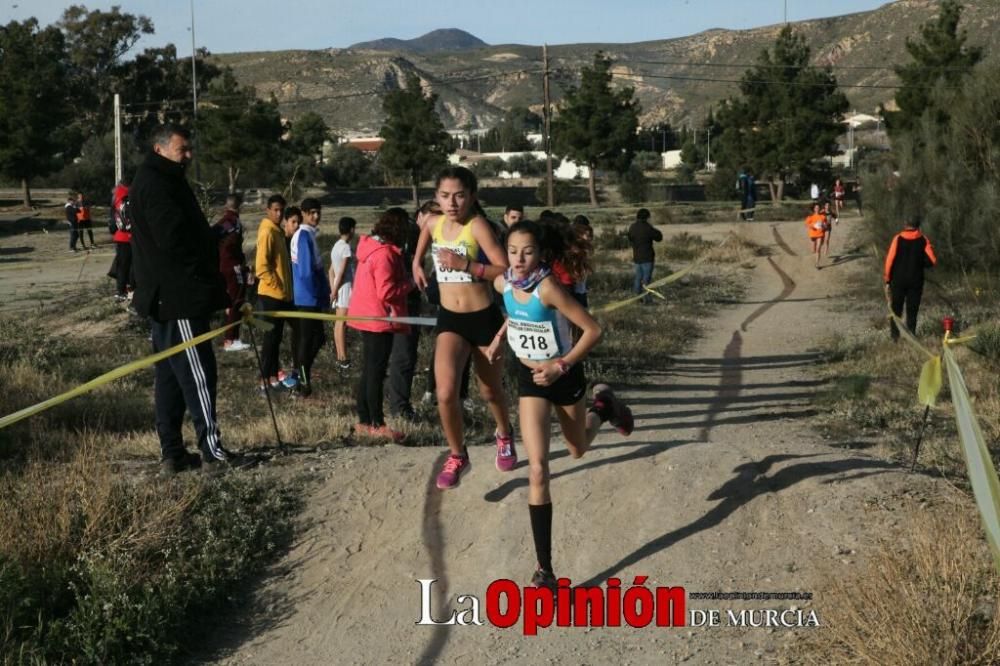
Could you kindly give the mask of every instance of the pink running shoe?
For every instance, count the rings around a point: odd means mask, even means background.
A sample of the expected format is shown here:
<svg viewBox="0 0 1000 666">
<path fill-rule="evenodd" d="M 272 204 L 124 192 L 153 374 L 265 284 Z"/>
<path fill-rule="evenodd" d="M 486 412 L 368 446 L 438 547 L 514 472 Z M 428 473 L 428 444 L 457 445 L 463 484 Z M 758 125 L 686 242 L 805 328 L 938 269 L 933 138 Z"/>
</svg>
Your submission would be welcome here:
<svg viewBox="0 0 1000 666">
<path fill-rule="evenodd" d="M 450 454 L 447 459 L 442 470 L 437 477 L 436 484 L 438 489 L 445 490 L 456 488 L 459 484 L 461 475 L 465 473 L 472 467 L 468 455 L 458 455 Z"/>
<path fill-rule="evenodd" d="M 515 447 L 515 440 L 513 428 L 508 426 L 510 434 L 505 437 L 500 435 L 499 431 L 495 431 L 495 438 L 497 449 L 495 464 L 498 471 L 507 472 L 512 471 L 517 462 L 517 455 Z"/>
<path fill-rule="evenodd" d="M 593 388 L 593 406 L 600 411 L 606 406 L 610 408 L 611 414 L 609 421 L 621 435 L 628 436 L 632 433 L 634 426 L 634 421 L 631 409 L 616 397 L 608 384 L 598 383 Z"/>
</svg>

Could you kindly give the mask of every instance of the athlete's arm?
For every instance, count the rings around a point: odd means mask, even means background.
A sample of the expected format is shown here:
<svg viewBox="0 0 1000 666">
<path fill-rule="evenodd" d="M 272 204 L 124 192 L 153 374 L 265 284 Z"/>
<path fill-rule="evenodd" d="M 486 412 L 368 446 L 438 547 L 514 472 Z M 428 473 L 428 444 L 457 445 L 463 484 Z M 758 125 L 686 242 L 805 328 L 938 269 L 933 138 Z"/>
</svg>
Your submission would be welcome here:
<svg viewBox="0 0 1000 666">
<path fill-rule="evenodd" d="M 508 266 L 508 261 L 506 253 L 499 245 L 488 222 L 480 217 L 476 217 L 469 223 L 473 225 L 472 233 L 482 251 L 490 261 L 490 265 L 485 265 L 483 279 L 493 280 L 502 275 Z M 470 264 L 470 272 L 477 271 L 482 264 L 473 260 Z"/>
<path fill-rule="evenodd" d="M 589 313 L 553 278 L 545 278 L 538 287 L 542 305 L 555 308 L 572 323 L 583 331 L 581 336 L 569 351 L 560 359 L 556 359 L 540 366 L 533 371 L 536 383 L 544 386 L 554 382 L 564 374 L 557 361 L 561 360 L 567 367 L 580 363 L 602 338 L 602 329 Z"/>
<path fill-rule="evenodd" d="M 508 321 L 506 318 L 502 326 L 489 346 L 486 351 L 486 356 L 491 364 L 502 358 L 506 340 L 506 334 L 508 326 Z"/>
<path fill-rule="evenodd" d="M 412 273 L 415 284 L 422 291 L 426 290 L 428 282 L 423 269 L 423 260 L 431 240 L 431 224 L 427 223 L 421 230 L 416 247 L 412 264 Z"/>
<path fill-rule="evenodd" d="M 331 303 L 336 302 L 338 293 L 340 288 L 343 284 L 343 280 L 346 274 L 346 268 L 349 257 L 343 257 L 339 263 L 339 267 L 331 264 L 329 274 L 331 289 Z"/>
</svg>

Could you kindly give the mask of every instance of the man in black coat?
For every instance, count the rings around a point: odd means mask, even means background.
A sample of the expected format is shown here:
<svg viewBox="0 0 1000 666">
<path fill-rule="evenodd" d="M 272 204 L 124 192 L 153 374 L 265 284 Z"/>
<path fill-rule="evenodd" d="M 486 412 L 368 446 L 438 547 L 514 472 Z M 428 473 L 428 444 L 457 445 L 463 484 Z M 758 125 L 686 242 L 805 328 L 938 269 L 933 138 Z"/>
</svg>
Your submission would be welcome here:
<svg viewBox="0 0 1000 666">
<path fill-rule="evenodd" d="M 218 244 L 192 190 L 185 177 L 185 171 L 192 158 L 190 135 L 184 127 L 168 124 L 153 129 L 152 150 L 137 171 L 130 190 L 130 200 L 133 219 L 132 242 L 136 287 L 132 304 L 140 314 L 151 318 L 153 350 L 158 352 L 208 332 L 210 315 L 229 304 L 219 267 Z M 216 415 L 217 369 L 211 342 L 206 341 L 157 363 L 155 369 L 155 393 L 156 425 L 160 440 L 163 472 L 170 474 L 201 466 L 202 456 L 206 463 L 221 463 L 229 456 L 222 446 Z M 181 430 L 185 409 L 190 413 L 196 429 L 201 456 L 186 450 Z"/>
<path fill-rule="evenodd" d="M 637 211 L 636 220 L 629 228 L 627 234 L 633 253 L 633 260 L 635 271 L 633 289 L 634 293 L 639 294 L 644 293 L 646 287 L 652 280 L 655 257 L 654 242 L 661 242 L 663 238 L 662 233 L 650 224 L 650 211 L 644 207 Z M 652 298 L 647 294 L 641 301 L 645 304 L 649 304 Z"/>
</svg>

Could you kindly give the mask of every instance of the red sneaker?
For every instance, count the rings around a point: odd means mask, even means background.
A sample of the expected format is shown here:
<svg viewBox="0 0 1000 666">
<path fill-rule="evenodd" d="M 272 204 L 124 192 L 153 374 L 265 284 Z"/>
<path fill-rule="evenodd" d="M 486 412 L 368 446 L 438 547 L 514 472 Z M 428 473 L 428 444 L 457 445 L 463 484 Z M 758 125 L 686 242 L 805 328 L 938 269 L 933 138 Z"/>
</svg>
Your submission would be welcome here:
<svg viewBox="0 0 1000 666">
<path fill-rule="evenodd" d="M 499 431 L 495 431 L 495 438 L 497 449 L 495 464 L 498 471 L 507 472 L 512 471 L 517 462 L 517 454 L 515 448 L 515 439 L 513 429 L 509 426 L 509 434 L 505 437 L 500 435 Z"/>
<path fill-rule="evenodd" d="M 599 410 L 609 407 L 611 415 L 609 421 L 619 433 L 628 437 L 634 429 L 634 419 L 630 408 L 615 396 L 611 388 L 606 384 L 598 383 L 593 388 L 593 406 Z"/>
<path fill-rule="evenodd" d="M 457 455 L 451 454 L 447 459 L 442 470 L 437 477 L 436 484 L 438 489 L 445 490 L 452 489 L 458 486 L 460 481 L 460 477 L 472 467 L 468 455 Z"/>
</svg>

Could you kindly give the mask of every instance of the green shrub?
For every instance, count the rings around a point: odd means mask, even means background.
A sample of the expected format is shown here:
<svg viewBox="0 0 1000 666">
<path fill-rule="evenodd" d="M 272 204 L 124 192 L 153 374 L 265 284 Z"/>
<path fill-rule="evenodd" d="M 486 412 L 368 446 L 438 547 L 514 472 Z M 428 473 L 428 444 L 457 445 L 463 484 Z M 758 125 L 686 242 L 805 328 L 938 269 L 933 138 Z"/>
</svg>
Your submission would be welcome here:
<svg viewBox="0 0 1000 666">
<path fill-rule="evenodd" d="M 996 324 L 990 324 L 981 328 L 976 331 L 976 337 L 970 343 L 970 348 L 985 357 L 991 362 L 995 364 L 1000 363 L 1000 325 Z"/>
<path fill-rule="evenodd" d="M 554 206 L 565 204 L 569 201 L 572 189 L 571 183 L 558 179 L 553 179 L 553 186 Z M 543 177 L 540 181 L 536 189 L 535 194 L 536 200 L 542 205 L 547 205 L 547 181 Z"/>
<path fill-rule="evenodd" d="M 665 258 L 677 261 L 692 261 L 702 255 L 706 250 L 712 246 L 712 243 L 706 241 L 699 235 L 694 235 L 687 232 L 682 232 L 668 239 L 667 238 L 664 245 L 663 254 Z"/>
<path fill-rule="evenodd" d="M 161 534 L 100 539 L 92 543 L 82 539 L 83 550 L 45 561 L 17 561 L 0 553 L 0 605 L 6 612 L 6 622 L 0 643 L 5 660 L 87 664 L 126 663 L 153 664 L 172 658 L 212 613 L 240 592 L 244 584 L 290 544 L 294 516 L 302 502 L 297 488 L 291 484 L 248 474 L 232 474 L 217 479 L 181 478 L 153 490 L 123 479 L 114 480 L 112 514 L 127 522 L 153 491 L 165 502 L 182 502 L 179 520 Z M 190 503 L 180 500 L 192 494 Z"/>
<path fill-rule="evenodd" d="M 629 203 L 639 203 L 648 200 L 648 180 L 641 169 L 633 163 L 620 177 L 619 191 L 623 199 Z"/>
</svg>

